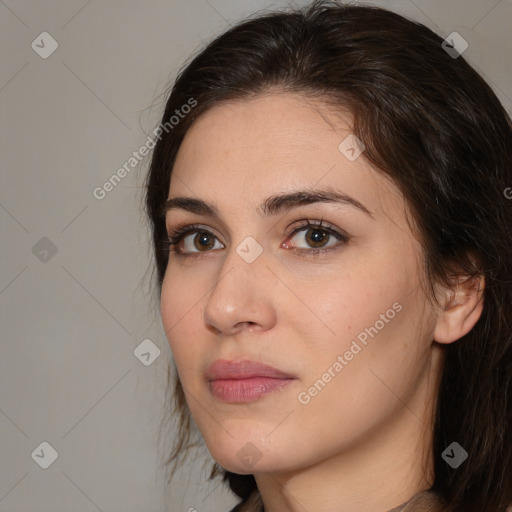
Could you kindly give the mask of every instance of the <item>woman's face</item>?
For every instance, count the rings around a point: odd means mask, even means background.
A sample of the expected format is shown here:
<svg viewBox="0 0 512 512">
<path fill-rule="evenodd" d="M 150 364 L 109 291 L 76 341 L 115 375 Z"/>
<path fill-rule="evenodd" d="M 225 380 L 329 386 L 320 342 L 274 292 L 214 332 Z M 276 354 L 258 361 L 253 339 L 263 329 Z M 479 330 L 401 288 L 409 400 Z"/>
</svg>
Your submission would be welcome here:
<svg viewBox="0 0 512 512">
<path fill-rule="evenodd" d="M 160 300 L 163 322 L 190 409 L 214 459 L 224 468 L 239 474 L 294 471 L 331 458 L 366 453 L 369 458 L 373 449 L 384 444 L 396 455 L 404 438 L 413 439 L 429 423 L 438 361 L 432 342 L 437 317 L 424 291 L 423 253 L 408 224 L 406 203 L 396 186 L 367 162 L 350 133 L 350 116 L 330 115 L 328 107 L 293 94 L 269 94 L 254 99 L 223 104 L 204 113 L 189 130 L 177 155 L 168 198 L 186 197 L 194 201 L 172 203 L 165 218 L 170 235 L 179 227 L 195 225 L 171 251 Z"/>
</svg>

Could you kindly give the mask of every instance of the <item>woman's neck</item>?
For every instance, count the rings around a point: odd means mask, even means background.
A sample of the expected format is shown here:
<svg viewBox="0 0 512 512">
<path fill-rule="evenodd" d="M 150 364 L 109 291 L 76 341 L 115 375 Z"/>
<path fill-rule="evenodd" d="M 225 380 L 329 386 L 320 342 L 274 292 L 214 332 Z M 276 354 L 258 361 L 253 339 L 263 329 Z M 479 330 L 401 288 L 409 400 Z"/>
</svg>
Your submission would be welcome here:
<svg viewBox="0 0 512 512">
<path fill-rule="evenodd" d="M 383 512 L 392 510 L 400 507 L 418 493 L 431 487 L 433 479 L 433 461 L 431 456 L 432 432 L 427 430 L 424 423 L 409 410 L 404 408 L 399 416 L 395 416 L 388 424 L 377 433 L 373 433 L 350 449 L 326 459 L 311 467 L 288 473 L 254 475 L 259 489 L 266 512 L 304 512 L 304 510 L 321 510 L 325 512 Z"/>
</svg>

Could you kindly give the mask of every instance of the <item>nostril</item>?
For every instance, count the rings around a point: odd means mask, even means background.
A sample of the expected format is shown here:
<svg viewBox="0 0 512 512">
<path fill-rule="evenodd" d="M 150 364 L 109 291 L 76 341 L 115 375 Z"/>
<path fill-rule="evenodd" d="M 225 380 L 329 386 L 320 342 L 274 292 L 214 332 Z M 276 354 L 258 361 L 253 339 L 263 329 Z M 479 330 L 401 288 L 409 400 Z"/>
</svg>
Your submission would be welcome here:
<svg viewBox="0 0 512 512">
<path fill-rule="evenodd" d="M 257 322 L 249 321 L 241 321 L 243 322 L 238 322 L 235 326 L 235 328 L 240 329 L 245 328 L 243 327 L 251 328 L 258 325 Z"/>
</svg>

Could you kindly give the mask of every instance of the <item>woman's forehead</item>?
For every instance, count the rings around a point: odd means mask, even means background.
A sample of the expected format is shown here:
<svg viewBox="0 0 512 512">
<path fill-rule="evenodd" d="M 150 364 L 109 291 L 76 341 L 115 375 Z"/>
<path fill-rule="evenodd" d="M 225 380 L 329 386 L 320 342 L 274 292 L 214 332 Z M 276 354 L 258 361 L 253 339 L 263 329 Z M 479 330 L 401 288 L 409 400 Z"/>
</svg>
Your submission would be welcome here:
<svg viewBox="0 0 512 512">
<path fill-rule="evenodd" d="M 384 175 L 375 169 L 364 157 L 364 146 L 350 130 L 350 118 L 345 123 L 340 116 L 329 116 L 324 104 L 312 104 L 296 94 L 265 95 L 254 99 L 223 104 L 203 114 L 188 132 L 178 153 L 171 177 L 169 196 L 194 196 L 214 203 L 221 208 L 239 203 L 261 205 L 272 196 L 295 192 L 329 189 L 345 195 L 365 206 L 368 211 L 387 210 L 387 216 L 394 210 L 402 214 L 404 201 L 397 187 Z"/>
</svg>

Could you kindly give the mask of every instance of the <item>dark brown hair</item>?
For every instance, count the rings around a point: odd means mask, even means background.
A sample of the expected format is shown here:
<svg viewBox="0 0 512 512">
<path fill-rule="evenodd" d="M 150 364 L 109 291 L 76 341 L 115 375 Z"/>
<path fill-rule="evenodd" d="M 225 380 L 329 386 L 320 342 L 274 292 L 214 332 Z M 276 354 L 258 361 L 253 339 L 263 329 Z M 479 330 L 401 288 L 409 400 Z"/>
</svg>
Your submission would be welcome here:
<svg viewBox="0 0 512 512">
<path fill-rule="evenodd" d="M 245 100 L 273 89 L 319 99 L 335 109 L 349 109 L 354 118 L 353 132 L 366 146 L 364 158 L 395 181 L 410 206 L 422 245 L 429 282 L 449 282 L 456 273 L 485 277 L 484 310 L 475 327 L 465 337 L 445 347 L 445 362 L 438 395 L 434 434 L 435 479 L 432 488 L 446 503 L 444 512 L 503 512 L 512 499 L 511 401 L 512 397 L 512 203 L 505 192 L 512 184 L 512 127 L 508 115 L 489 86 L 461 56 L 455 58 L 442 48 L 442 39 L 427 27 L 381 8 L 343 5 L 333 2 L 316 2 L 302 10 L 271 13 L 241 22 L 209 44 L 180 73 L 170 93 L 161 123 L 165 122 L 193 98 L 198 104 L 156 143 L 147 180 L 146 208 L 151 223 L 159 291 L 167 266 L 166 233 L 162 207 L 167 198 L 174 162 L 183 138 L 196 119 L 214 105 L 231 100 Z M 175 407 L 181 430 L 168 462 L 176 464 L 186 452 L 192 423 L 180 381 L 175 382 Z M 257 488 L 252 475 L 236 475 L 214 466 L 213 475 L 221 471 L 233 492 L 245 499 Z M 447 446 L 456 440 L 470 455 L 458 469 L 452 469 L 440 456 Z"/>
</svg>

